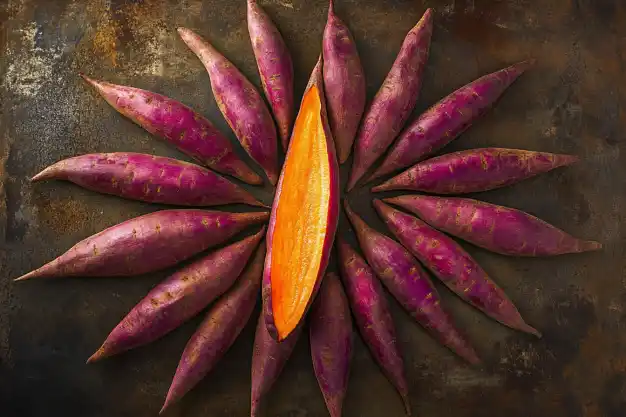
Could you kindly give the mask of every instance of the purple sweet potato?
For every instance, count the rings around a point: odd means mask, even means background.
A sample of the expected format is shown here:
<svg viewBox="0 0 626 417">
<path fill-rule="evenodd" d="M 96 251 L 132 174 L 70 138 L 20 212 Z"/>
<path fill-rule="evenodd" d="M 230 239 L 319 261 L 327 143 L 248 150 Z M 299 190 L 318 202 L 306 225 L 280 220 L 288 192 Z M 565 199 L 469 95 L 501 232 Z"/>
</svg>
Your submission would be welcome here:
<svg viewBox="0 0 626 417">
<path fill-rule="evenodd" d="M 178 32 L 181 38 L 186 44 L 198 57 L 205 67 L 209 75 L 213 93 L 218 106 L 229 125 L 248 154 L 262 167 L 271 183 L 275 185 L 278 179 L 277 134 L 272 116 L 260 94 L 254 86 L 230 61 L 221 54 L 209 43 L 189 29 L 179 27 Z"/>
<path fill-rule="evenodd" d="M 385 151 L 402 129 L 414 108 L 422 80 L 422 74 L 428 58 L 433 25 L 432 12 L 429 8 L 422 18 L 409 32 L 405 38 L 399 53 L 392 67 L 366 113 L 356 138 L 354 160 L 348 184 L 348 190 L 352 189 L 373 164 Z"/>
<path fill-rule="evenodd" d="M 55 179 L 66 180 L 93 191 L 146 202 L 187 206 L 209 206 L 239 203 L 266 207 L 242 188 L 218 174 L 197 165 L 169 158 L 137 153 L 118 152 L 120 153 L 111 153 L 88 154 L 62 160 L 48 167 L 32 178 L 32 181 Z"/>
<path fill-rule="evenodd" d="M 103 344 L 87 361 L 89 363 L 153 342 L 176 328 L 194 316 L 229 289 L 243 270 L 248 260 L 265 233 L 265 227 L 254 235 L 209 254 L 176 272 L 158 285 L 148 293 L 111 332 Z M 253 264 L 263 263 L 265 252 L 264 247 L 258 250 Z"/>
<path fill-rule="evenodd" d="M 422 114 L 404 131 L 385 158 L 383 162 L 369 180 L 372 180 L 415 164 L 443 147 L 471 126 L 473 122 L 485 114 L 510 85 L 532 65 L 534 61 L 525 61 L 484 76 L 462 87 L 444 98 Z"/>
<path fill-rule="evenodd" d="M 341 273 L 346 291 L 355 320 L 360 333 L 375 360 L 378 364 L 387 378 L 394 386 L 402 398 L 407 414 L 411 414 L 403 357 L 398 346 L 395 326 L 381 285 L 371 269 L 360 255 L 338 236 L 337 241 Z"/>
<path fill-rule="evenodd" d="M 165 401 L 160 413 L 179 400 L 208 374 L 233 344 L 249 320 L 257 301 L 260 289 L 265 249 L 263 243 L 255 256 L 233 288 L 228 291 L 209 311 L 205 318 L 188 342 L 183 352 Z M 246 264 L 244 260 L 239 270 Z"/>
<path fill-rule="evenodd" d="M 378 200 L 374 200 L 374 205 L 380 216 L 397 239 L 423 264 L 450 289 L 467 302 L 494 319 L 511 328 L 532 334 L 541 337 L 540 333 L 525 322 L 512 302 L 506 295 L 502 289 L 497 286 L 480 266 L 461 246 L 448 236 L 434 229 L 415 217 L 394 209 Z"/>
<path fill-rule="evenodd" d="M 258 416 L 262 398 L 268 393 L 279 376 L 292 353 L 302 330 L 302 325 L 297 328 L 285 339 L 278 343 L 267 330 L 264 315 L 261 313 L 256 330 L 252 362 L 251 381 L 251 417 Z"/>
<path fill-rule="evenodd" d="M 270 103 L 277 124 L 283 147 L 286 152 L 289 142 L 294 115 L 294 90 L 293 81 L 294 77 L 292 60 L 288 49 L 280 33 L 270 18 L 258 4 L 256 0 L 248 0 L 247 15 L 248 30 L 266 98 Z"/>
<path fill-rule="evenodd" d="M 262 184 L 262 179 L 237 156 L 230 141 L 205 118 L 188 107 L 177 101 L 162 95 L 133 87 L 118 85 L 102 81 L 98 81 L 81 74 L 114 109 L 151 133 L 166 140 L 191 157 L 214 170 L 224 174 L 230 175 L 250 184 Z"/>
<path fill-rule="evenodd" d="M 344 163 L 349 156 L 365 108 L 366 98 L 366 92 L 365 75 L 354 40 L 348 28 L 344 23 L 334 12 L 333 1 L 331 0 L 329 5 L 328 18 L 323 37 L 323 56 L 324 62 L 323 73 L 330 125 L 335 142 L 339 163 Z"/>
<path fill-rule="evenodd" d="M 329 272 L 325 277 L 311 311 L 310 326 L 310 345 L 314 371 L 331 417 L 340 417 L 348 383 L 353 346 L 353 333 L 351 316 L 347 298 L 337 275 Z"/>
<path fill-rule="evenodd" d="M 371 188 L 375 192 L 394 190 L 413 190 L 438 194 L 459 194 L 486 191 L 507 186 L 559 167 L 570 165 L 578 160 L 576 156 L 511 149 L 495 148 L 479 148 L 469 150 L 450 153 L 424 161 L 415 165 L 378 186 Z"/>
<path fill-rule="evenodd" d="M 421 325 L 439 342 L 472 364 L 480 362 L 474 350 L 462 334 L 456 328 L 451 318 L 441 305 L 439 295 L 427 274 L 415 259 L 402 245 L 369 227 L 350 207 L 346 201 L 344 207 L 349 219 L 353 226 L 360 244 L 368 263 L 372 268 L 390 292 L 411 315 Z"/>
<path fill-rule="evenodd" d="M 513 256 L 548 256 L 588 251 L 601 249 L 602 245 L 598 242 L 580 240 L 553 226 L 527 213 L 514 209 L 465 198 L 421 196 L 410 196 L 406 195 L 384 200 L 401 207 L 415 214 L 431 226 L 493 252 Z"/>
<path fill-rule="evenodd" d="M 195 254 L 222 243 L 249 226 L 266 221 L 269 217 L 268 213 L 236 213 L 191 209 L 164 210 L 134 218 L 109 228 L 79 242 L 61 256 L 39 268 L 24 275 L 16 280 L 36 278 L 49 278 L 65 276 L 131 276 L 156 271 L 179 263 Z"/>
</svg>

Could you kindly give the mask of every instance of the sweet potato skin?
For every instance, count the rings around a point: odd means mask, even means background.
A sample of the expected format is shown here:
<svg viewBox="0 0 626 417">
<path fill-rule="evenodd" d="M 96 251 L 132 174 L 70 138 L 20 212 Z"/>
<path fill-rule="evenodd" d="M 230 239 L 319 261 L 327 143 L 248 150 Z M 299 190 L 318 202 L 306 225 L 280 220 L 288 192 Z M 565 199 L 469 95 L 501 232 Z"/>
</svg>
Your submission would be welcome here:
<svg viewBox="0 0 626 417">
<path fill-rule="evenodd" d="M 347 298 L 337 275 L 329 272 L 324 278 L 317 298 L 312 306 L 309 326 L 311 351 L 314 371 L 331 417 L 340 417 L 349 379 L 353 345 L 353 333 L 351 316 Z"/>
<path fill-rule="evenodd" d="M 408 386 L 405 374 L 404 359 L 397 342 L 396 328 L 389 310 L 388 304 L 381 285 L 371 269 L 360 255 L 342 239 L 338 237 L 337 242 L 341 274 L 348 299 L 360 333 L 375 360 L 387 378 L 394 386 L 402 398 L 407 414 L 411 414 L 408 393 Z"/>
<path fill-rule="evenodd" d="M 61 256 L 39 268 L 17 279 L 48 278 L 66 276 L 129 276 L 151 272 L 175 265 L 199 252 L 222 243 L 249 226 L 268 220 L 268 213 L 236 213 L 191 209 L 180 210 L 164 210 L 134 218 L 109 228 L 79 242 Z"/>
<path fill-rule="evenodd" d="M 256 304 L 260 287 L 263 268 L 264 248 L 261 247 L 233 288 L 226 293 L 209 311 L 205 318 L 187 344 L 182 355 L 163 407 L 161 413 L 171 405 L 181 398 L 209 373 L 235 341 L 249 320 Z"/>
<path fill-rule="evenodd" d="M 279 376 L 292 353 L 299 338 L 302 330 L 301 325 L 297 328 L 285 339 L 278 343 L 268 332 L 263 314 L 261 314 L 257 326 L 255 335 L 251 374 L 251 417 L 258 416 L 262 398 L 268 393 Z"/>
<path fill-rule="evenodd" d="M 339 210 L 339 169 L 332 135 L 328 123 L 323 84 L 322 69 L 323 62 L 321 55 L 305 90 L 305 94 L 314 84 L 321 95 L 321 116 L 327 142 L 328 155 L 330 170 L 330 199 L 328 213 L 328 232 L 325 237 L 318 279 L 306 310 L 304 316 L 314 299 L 326 269 L 334 242 L 338 222 Z M 264 315 L 269 334 L 279 341 L 278 331 L 275 324 L 272 308 L 271 269 L 271 253 L 277 209 L 282 191 L 283 174 L 281 174 L 277 187 L 271 212 L 267 235 L 267 242 L 268 252 L 266 257 L 262 291 Z M 292 156 L 288 151 L 286 160 Z"/>
<path fill-rule="evenodd" d="M 580 240 L 553 226 L 523 211 L 466 198 L 423 196 L 407 196 L 385 199 L 386 202 L 399 206 L 415 214 L 431 226 L 488 250 L 505 255 L 530 257 L 539 256 L 550 256 L 601 249 L 602 245 L 598 242 Z"/>
<path fill-rule="evenodd" d="M 360 245 L 369 264 L 390 292 L 418 323 L 422 325 L 434 338 L 470 363 L 478 363 L 479 359 L 474 350 L 465 338 L 456 328 L 451 318 L 441 305 L 439 295 L 426 273 L 419 264 L 407 250 L 398 243 L 372 229 L 359 216 L 354 213 L 346 202 L 344 206 L 349 219 L 355 230 Z"/>
<path fill-rule="evenodd" d="M 177 271 L 150 291 L 111 332 L 101 347 L 89 358 L 88 363 L 92 362 L 153 342 L 176 328 L 198 313 L 209 304 L 224 293 L 235 283 L 265 232 L 265 227 L 259 233 L 211 253 Z M 262 247 L 255 256 L 253 265 L 261 263 L 266 250 Z"/>
<path fill-rule="evenodd" d="M 540 333 L 525 322 L 512 302 L 506 295 L 502 289 L 497 286 L 475 260 L 458 244 L 448 236 L 432 228 L 422 221 L 413 216 L 394 209 L 378 200 L 374 200 L 374 205 L 378 213 L 395 237 L 424 265 L 451 290 L 464 300 L 487 315 L 507 326 L 517 330 L 523 331 L 540 337 Z"/>
<path fill-rule="evenodd" d="M 348 28 L 344 23 L 334 12 L 333 1 L 331 0 L 329 7 L 328 18 L 325 28 L 322 45 L 324 64 L 323 73 L 330 125 L 334 138 L 339 164 L 344 163 L 349 156 L 365 108 L 366 96 L 365 76 L 355 42 Z"/>
<path fill-rule="evenodd" d="M 269 102 L 276 120 L 283 148 L 286 152 L 289 142 L 294 115 L 294 91 L 293 82 L 294 76 L 292 60 L 288 49 L 279 31 L 270 18 L 258 4 L 256 0 L 248 0 L 247 15 L 248 28 L 256 61 L 266 98 Z"/>
<path fill-rule="evenodd" d="M 278 177 L 277 134 L 272 116 L 260 94 L 255 87 L 235 66 L 209 43 L 191 30 L 179 27 L 178 32 L 181 38 L 186 44 L 199 58 L 208 72 L 213 93 L 218 106 L 225 119 L 246 151 L 264 170 L 271 184 L 275 185 Z"/>
<path fill-rule="evenodd" d="M 84 79 L 95 88 L 98 93 L 116 110 L 152 134 L 166 140 L 173 145 L 202 164 L 218 172 L 233 176 L 250 184 L 262 184 L 262 179 L 237 156 L 231 143 L 226 137 L 205 118 L 180 102 L 159 94 L 133 87 L 118 85 L 103 81 L 98 81 L 81 74 Z"/>
<path fill-rule="evenodd" d="M 66 180 L 93 191 L 153 203 L 187 206 L 208 206 L 241 203 L 257 206 L 264 206 L 245 190 L 227 179 L 203 167 L 175 159 L 139 153 L 119 152 L 111 153 L 88 154 L 62 160 L 48 167 L 34 177 L 32 181 L 55 179 Z"/>
<path fill-rule="evenodd" d="M 484 76 L 460 88 L 441 100 L 418 117 L 400 136 L 375 173 L 370 177 L 370 181 L 380 177 L 415 164 L 443 147 L 471 126 L 473 122 L 485 114 L 510 85 L 532 65 L 534 61 L 525 61 Z"/>
<path fill-rule="evenodd" d="M 511 185 L 523 180 L 552 170 L 559 167 L 570 165 L 578 160 L 576 156 L 513 149 L 495 148 L 479 148 L 469 150 L 450 153 L 424 161 L 415 165 L 371 190 L 375 192 L 394 190 L 413 190 L 438 194 L 459 194 L 486 191 Z"/>
<path fill-rule="evenodd" d="M 399 53 L 393 65 L 365 114 L 356 138 L 354 153 L 354 160 L 348 184 L 348 190 L 352 189 L 357 182 L 384 152 L 400 132 L 415 106 L 417 97 L 422 83 L 422 74 L 428 58 L 433 25 L 432 10 L 428 9 L 418 23 L 409 32 L 405 38 Z"/>
</svg>

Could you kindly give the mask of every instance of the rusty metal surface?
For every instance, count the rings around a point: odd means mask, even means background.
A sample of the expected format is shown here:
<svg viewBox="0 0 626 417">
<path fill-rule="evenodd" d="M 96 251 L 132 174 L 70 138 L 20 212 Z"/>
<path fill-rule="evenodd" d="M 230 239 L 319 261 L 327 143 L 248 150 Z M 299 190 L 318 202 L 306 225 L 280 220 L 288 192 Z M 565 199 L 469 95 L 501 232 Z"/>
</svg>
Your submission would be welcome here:
<svg viewBox="0 0 626 417">
<path fill-rule="evenodd" d="M 510 89 L 498 106 L 445 151 L 488 145 L 579 154 L 582 162 L 505 189 L 479 195 L 481 199 L 526 210 L 578 236 L 603 241 L 603 252 L 542 259 L 512 259 L 469 247 L 471 253 L 514 300 L 529 323 L 544 331 L 540 340 L 508 330 L 471 309 L 442 289 L 444 300 L 485 359 L 482 367 L 468 367 L 436 344 L 393 303 L 410 383 L 411 402 L 416 414 L 425 417 L 557 416 L 618 417 L 626 415 L 626 300 L 626 155 L 623 75 L 626 70 L 626 7 L 622 0 L 342 0 L 335 7 L 353 29 L 366 70 L 369 98 L 373 96 L 394 58 L 403 37 L 428 6 L 436 8 L 436 25 L 429 63 L 416 114 L 452 90 L 485 73 L 532 56 L 539 63 Z M 106 227 L 158 207 L 95 194 L 61 182 L 31 185 L 27 179 L 46 165 L 65 157 L 95 151 L 136 151 L 183 158 L 181 154 L 121 117 L 79 79 L 77 72 L 157 91 L 185 102 L 211 118 L 224 132 L 230 132 L 215 105 L 204 69 L 174 33 L 179 24 L 193 28 L 210 39 L 259 86 L 247 33 L 244 0 L 127 1 L 117 0 L 4 0 L 0 5 L 0 109 L 0 415 L 10 417 L 39 416 L 156 416 L 186 341 L 198 323 L 196 319 L 154 344 L 87 367 L 84 363 L 122 316 L 168 272 L 123 279 L 66 279 L 12 284 L 11 279 L 48 261 L 79 240 Z M 168 411 L 169 416 L 245 416 L 248 412 L 251 355 L 254 319 L 216 369 L 177 406 Z M 260 0 L 283 32 L 294 57 L 299 94 L 319 54 L 327 4 L 320 0 Z M 267 401 L 266 416 L 327 416 L 312 370 L 306 336 Z M 402 416 L 401 402 L 358 341 L 344 415 L 361 417 Z M 350 197 L 355 207 L 371 224 L 382 227 L 368 203 L 372 197 L 362 189 Z"/>
</svg>

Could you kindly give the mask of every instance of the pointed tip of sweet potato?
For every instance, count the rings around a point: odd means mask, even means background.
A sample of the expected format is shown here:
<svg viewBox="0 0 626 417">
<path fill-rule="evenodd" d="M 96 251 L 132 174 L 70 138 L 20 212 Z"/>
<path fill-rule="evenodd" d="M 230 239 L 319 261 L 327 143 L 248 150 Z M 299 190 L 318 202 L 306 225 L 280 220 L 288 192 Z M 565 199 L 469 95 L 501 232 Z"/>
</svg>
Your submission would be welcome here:
<svg viewBox="0 0 626 417">
<path fill-rule="evenodd" d="M 103 359 L 108 356 L 104 345 L 103 345 L 93 354 L 87 359 L 86 364 L 89 364 L 94 363 Z"/>
<path fill-rule="evenodd" d="M 58 167 L 57 163 L 47 167 L 37 174 L 30 179 L 31 182 L 36 182 L 55 178 L 56 175 L 58 171 Z"/>
<path fill-rule="evenodd" d="M 599 242 L 595 241 L 582 241 L 579 245 L 579 252 L 593 251 L 602 249 L 603 245 Z"/>
</svg>

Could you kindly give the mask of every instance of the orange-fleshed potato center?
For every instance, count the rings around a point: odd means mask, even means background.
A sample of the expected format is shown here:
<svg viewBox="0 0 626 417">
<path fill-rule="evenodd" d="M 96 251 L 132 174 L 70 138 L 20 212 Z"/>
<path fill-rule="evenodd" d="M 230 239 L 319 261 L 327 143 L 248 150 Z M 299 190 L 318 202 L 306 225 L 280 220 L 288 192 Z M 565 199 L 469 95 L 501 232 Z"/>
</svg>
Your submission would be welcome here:
<svg viewBox="0 0 626 417">
<path fill-rule="evenodd" d="M 294 128 L 294 132 L 285 163 L 281 192 L 277 207 L 272 246 L 271 270 L 272 306 L 275 323 L 280 340 L 286 337 L 297 325 L 301 319 L 311 296 L 320 271 L 324 242 L 327 232 L 331 188 L 330 166 L 328 156 L 327 142 L 321 118 L 321 103 L 318 87 L 312 86 L 304 97 Z"/>
</svg>

